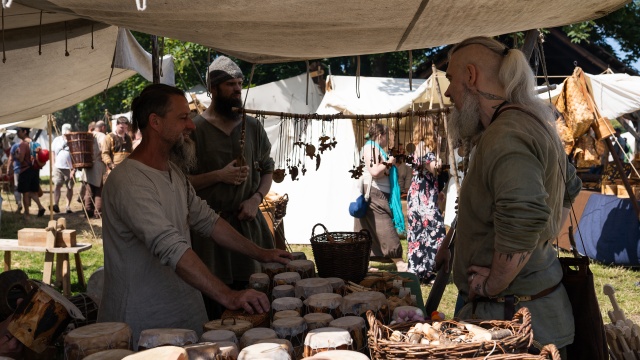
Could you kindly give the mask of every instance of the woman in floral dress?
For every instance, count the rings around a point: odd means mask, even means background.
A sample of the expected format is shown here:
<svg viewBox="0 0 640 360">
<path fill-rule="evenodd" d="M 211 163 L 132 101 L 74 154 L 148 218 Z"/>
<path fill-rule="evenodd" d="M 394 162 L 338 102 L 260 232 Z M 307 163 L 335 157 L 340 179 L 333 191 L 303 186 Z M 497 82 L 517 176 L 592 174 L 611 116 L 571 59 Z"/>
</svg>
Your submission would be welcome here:
<svg viewBox="0 0 640 360">
<path fill-rule="evenodd" d="M 436 145 L 432 121 L 422 117 L 415 125 L 413 138 L 416 148 L 413 154 L 412 166 L 413 170 L 412 182 L 407 195 L 407 209 L 408 223 L 407 234 L 409 271 L 416 274 L 422 282 L 429 283 L 435 278 L 435 255 L 446 233 L 443 216 L 438 207 L 438 200 L 439 194 L 437 180 L 437 171 L 441 165 L 434 152 Z"/>
</svg>

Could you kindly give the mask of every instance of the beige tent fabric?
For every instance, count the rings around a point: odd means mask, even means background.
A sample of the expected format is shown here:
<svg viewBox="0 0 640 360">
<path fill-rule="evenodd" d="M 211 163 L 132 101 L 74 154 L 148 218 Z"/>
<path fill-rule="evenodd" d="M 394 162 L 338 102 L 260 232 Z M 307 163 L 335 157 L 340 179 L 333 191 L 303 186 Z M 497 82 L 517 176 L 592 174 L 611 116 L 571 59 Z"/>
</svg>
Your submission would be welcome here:
<svg viewBox="0 0 640 360">
<path fill-rule="evenodd" d="M 135 71 L 149 81 L 153 81 L 152 59 L 152 55 L 143 49 L 142 47 L 133 36 L 129 30 L 120 28 L 118 32 L 117 49 L 114 61 L 114 67 L 121 69 L 129 69 Z M 162 68 L 160 75 L 160 82 L 168 85 L 175 86 L 175 81 L 174 60 L 172 55 L 163 55 L 161 64 Z"/>
<path fill-rule="evenodd" d="M 91 21 L 81 20 L 72 20 L 67 23 L 68 48 L 69 56 L 65 56 L 64 24 L 47 25 L 42 32 L 42 55 L 38 55 L 38 27 L 7 31 L 7 60 L 5 64 L 0 63 L 0 78 L 2 82 L 0 89 L 0 124 L 32 119 L 73 105 L 103 91 L 106 87 L 109 78 L 118 28 L 95 23 L 93 37 L 94 49 L 91 49 Z M 113 86 L 133 75 L 135 71 L 115 69 L 109 86 Z M 55 32 L 61 25 L 63 32 Z M 22 39 L 17 39 L 17 35 L 22 35 Z M 25 34 L 34 34 L 27 38 Z M 94 114 L 98 118 L 102 114 Z"/>
<path fill-rule="evenodd" d="M 549 0 L 527 1 L 499 0 L 409 0 L 399 1 L 377 0 L 326 0 L 301 2 L 297 0 L 258 1 L 238 0 L 232 2 L 204 0 L 180 0 L 164 1 L 148 0 L 146 10 L 138 12 L 135 0 L 13 0 L 17 3 L 38 8 L 54 9 L 60 12 L 147 33 L 198 43 L 255 63 L 279 62 L 434 47 L 454 43 L 471 36 L 482 35 L 490 36 L 544 27 L 554 27 L 601 17 L 623 6 L 629 0 Z"/>
</svg>

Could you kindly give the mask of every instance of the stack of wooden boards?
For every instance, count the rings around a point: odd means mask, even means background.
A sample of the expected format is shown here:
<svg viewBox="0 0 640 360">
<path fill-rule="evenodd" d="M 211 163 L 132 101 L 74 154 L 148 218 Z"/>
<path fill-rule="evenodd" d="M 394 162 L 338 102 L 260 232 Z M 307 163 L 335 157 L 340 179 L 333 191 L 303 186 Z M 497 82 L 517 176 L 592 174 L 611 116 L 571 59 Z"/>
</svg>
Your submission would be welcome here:
<svg viewBox="0 0 640 360">
<path fill-rule="evenodd" d="M 609 297 L 614 309 L 607 312 L 611 322 L 610 324 L 605 324 L 605 328 L 607 340 L 612 357 L 616 360 L 640 360 L 640 326 L 636 324 L 631 320 L 626 318 L 623 312 L 618 305 L 615 296 L 615 290 L 611 285 L 607 284 L 603 287 L 603 293 Z"/>
</svg>

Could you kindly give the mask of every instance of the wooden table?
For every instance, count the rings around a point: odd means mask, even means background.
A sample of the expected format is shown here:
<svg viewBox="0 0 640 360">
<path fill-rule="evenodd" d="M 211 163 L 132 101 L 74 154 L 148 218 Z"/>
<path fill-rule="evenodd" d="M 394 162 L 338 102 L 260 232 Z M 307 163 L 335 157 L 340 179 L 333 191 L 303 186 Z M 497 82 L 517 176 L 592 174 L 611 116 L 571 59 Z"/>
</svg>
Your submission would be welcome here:
<svg viewBox="0 0 640 360">
<path fill-rule="evenodd" d="M 43 274 L 43 282 L 47 284 L 51 284 L 52 273 L 53 269 L 54 253 L 56 257 L 57 266 L 56 273 L 56 280 L 62 281 L 63 289 L 63 294 L 67 297 L 71 295 L 70 286 L 70 273 L 69 254 L 74 254 L 75 261 L 78 278 L 78 282 L 81 287 L 85 287 L 86 285 L 81 264 L 80 253 L 89 249 L 93 246 L 90 244 L 78 244 L 73 247 L 61 247 L 51 248 L 32 246 L 22 246 L 18 245 L 18 240 L 12 239 L 0 239 L 0 251 L 4 251 L 4 271 L 11 270 L 11 252 L 40 252 L 45 253 L 44 269 Z"/>
</svg>

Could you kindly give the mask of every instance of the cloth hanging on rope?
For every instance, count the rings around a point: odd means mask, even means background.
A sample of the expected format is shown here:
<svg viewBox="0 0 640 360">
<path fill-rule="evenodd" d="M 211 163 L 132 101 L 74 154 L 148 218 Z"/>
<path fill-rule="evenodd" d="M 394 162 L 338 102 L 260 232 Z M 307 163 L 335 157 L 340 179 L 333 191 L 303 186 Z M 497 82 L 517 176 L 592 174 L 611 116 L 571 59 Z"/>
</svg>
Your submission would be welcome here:
<svg viewBox="0 0 640 360">
<path fill-rule="evenodd" d="M 389 171 L 390 191 L 389 205 L 392 212 L 394 225 L 395 228 L 398 233 L 405 233 L 405 223 L 402 209 L 400 189 L 398 178 L 398 174 L 396 166 L 392 165 Z M 376 146 L 381 156 L 385 161 L 388 160 L 388 155 L 377 142 L 369 141 L 364 145 Z"/>
</svg>

